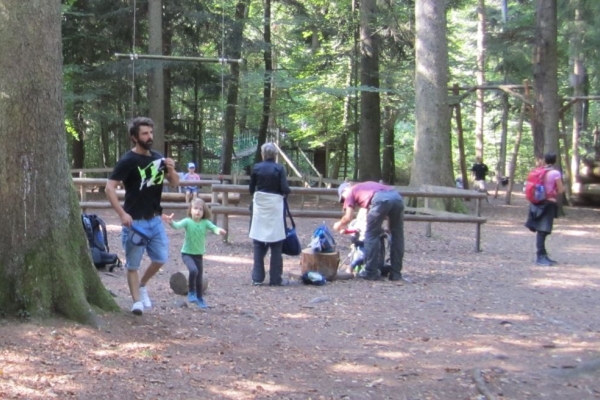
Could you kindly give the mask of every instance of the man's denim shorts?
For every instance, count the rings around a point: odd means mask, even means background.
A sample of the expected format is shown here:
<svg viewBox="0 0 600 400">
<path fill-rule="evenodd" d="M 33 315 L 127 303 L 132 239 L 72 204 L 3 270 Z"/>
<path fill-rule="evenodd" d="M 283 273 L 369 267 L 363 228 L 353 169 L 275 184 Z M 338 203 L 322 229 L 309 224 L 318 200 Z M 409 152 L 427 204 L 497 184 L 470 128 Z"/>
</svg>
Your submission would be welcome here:
<svg viewBox="0 0 600 400">
<path fill-rule="evenodd" d="M 143 246 L 135 245 L 130 239 L 133 233 L 129 227 L 122 226 L 122 244 L 126 254 L 126 268 L 129 270 L 138 270 L 145 250 L 152 262 L 161 263 L 165 264 L 168 259 L 169 241 L 162 220 L 160 216 L 156 216 L 149 220 L 134 220 L 133 224 L 148 235 L 149 239 L 147 245 Z"/>
</svg>

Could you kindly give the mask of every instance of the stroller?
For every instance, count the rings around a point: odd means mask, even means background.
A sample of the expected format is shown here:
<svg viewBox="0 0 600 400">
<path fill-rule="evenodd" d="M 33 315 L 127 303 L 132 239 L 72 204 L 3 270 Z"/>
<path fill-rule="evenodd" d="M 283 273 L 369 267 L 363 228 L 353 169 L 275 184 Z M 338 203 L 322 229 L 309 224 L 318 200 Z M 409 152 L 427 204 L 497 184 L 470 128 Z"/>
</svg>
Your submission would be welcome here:
<svg viewBox="0 0 600 400">
<path fill-rule="evenodd" d="M 364 243 L 366 227 L 366 217 L 364 225 L 361 223 L 360 214 L 356 219 L 351 222 L 346 230 L 345 230 L 340 233 L 351 236 L 351 242 L 350 251 L 348 255 L 340 265 L 345 265 L 348 261 L 350 262 L 349 267 L 350 272 L 356 275 L 363 271 L 365 264 L 365 254 Z M 381 264 L 379 268 L 380 272 L 383 277 L 387 277 L 391 270 L 389 254 L 389 250 L 391 241 L 391 235 L 385 230 L 380 237 L 380 259 Z"/>
</svg>

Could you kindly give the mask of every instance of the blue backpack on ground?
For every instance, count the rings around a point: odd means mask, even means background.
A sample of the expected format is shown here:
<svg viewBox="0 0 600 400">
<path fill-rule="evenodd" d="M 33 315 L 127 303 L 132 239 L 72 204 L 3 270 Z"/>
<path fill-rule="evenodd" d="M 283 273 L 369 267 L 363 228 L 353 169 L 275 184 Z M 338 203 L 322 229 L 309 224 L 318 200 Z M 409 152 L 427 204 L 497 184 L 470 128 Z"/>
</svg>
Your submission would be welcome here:
<svg viewBox="0 0 600 400">
<path fill-rule="evenodd" d="M 308 285 L 312 285 L 321 286 L 326 284 L 327 282 L 325 278 L 318 272 L 312 271 L 308 271 L 301 275 L 301 280 L 304 284 Z"/>
<path fill-rule="evenodd" d="M 108 268 L 112 272 L 117 267 L 121 268 L 121 262 L 116 253 L 110 253 L 107 237 L 106 224 L 101 218 L 94 214 L 82 214 L 82 224 L 87 237 L 94 265 L 98 268 Z"/>
<path fill-rule="evenodd" d="M 331 253 L 336 251 L 336 243 L 332 233 L 326 225 L 322 224 L 314 231 L 310 246 L 313 252 Z"/>
</svg>

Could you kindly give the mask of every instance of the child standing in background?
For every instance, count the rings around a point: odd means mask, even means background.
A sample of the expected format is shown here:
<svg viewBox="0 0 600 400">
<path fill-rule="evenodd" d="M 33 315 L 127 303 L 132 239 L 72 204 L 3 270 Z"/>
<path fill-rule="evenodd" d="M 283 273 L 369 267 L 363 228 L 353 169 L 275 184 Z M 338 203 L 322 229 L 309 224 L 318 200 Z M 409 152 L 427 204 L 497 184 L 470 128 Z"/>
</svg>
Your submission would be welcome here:
<svg viewBox="0 0 600 400">
<path fill-rule="evenodd" d="M 211 230 L 216 234 L 225 235 L 226 231 L 213 224 L 210 220 L 210 211 L 206 203 L 201 199 L 196 198 L 192 200 L 188 209 L 188 217 L 180 221 L 172 221 L 173 214 L 169 215 L 163 215 L 163 220 L 175 229 L 185 228 L 185 236 L 183 245 L 181 251 L 182 259 L 189 271 L 189 282 L 188 301 L 199 306 L 201 308 L 209 308 L 202 296 L 203 262 L 203 256 L 205 252 L 205 242 L 207 230 Z"/>
<path fill-rule="evenodd" d="M 188 172 L 183 176 L 183 180 L 201 180 L 201 177 L 195 171 L 195 164 L 191 161 L 188 165 Z M 198 197 L 198 186 L 186 186 L 185 191 L 186 203 L 188 203 L 193 199 Z"/>
</svg>

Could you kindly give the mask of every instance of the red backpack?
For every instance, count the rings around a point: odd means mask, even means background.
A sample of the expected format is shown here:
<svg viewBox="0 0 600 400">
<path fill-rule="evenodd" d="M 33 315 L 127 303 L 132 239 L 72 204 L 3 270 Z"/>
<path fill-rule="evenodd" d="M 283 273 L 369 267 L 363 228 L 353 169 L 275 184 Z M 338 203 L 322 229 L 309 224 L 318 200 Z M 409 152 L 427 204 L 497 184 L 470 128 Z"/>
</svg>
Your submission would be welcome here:
<svg viewBox="0 0 600 400">
<path fill-rule="evenodd" d="M 525 184 L 525 195 L 528 201 L 534 204 L 538 204 L 545 200 L 546 200 L 547 196 L 544 185 L 544 178 L 546 174 L 549 170 L 544 167 L 537 167 L 530 171 L 528 175 L 527 180 Z"/>
</svg>

